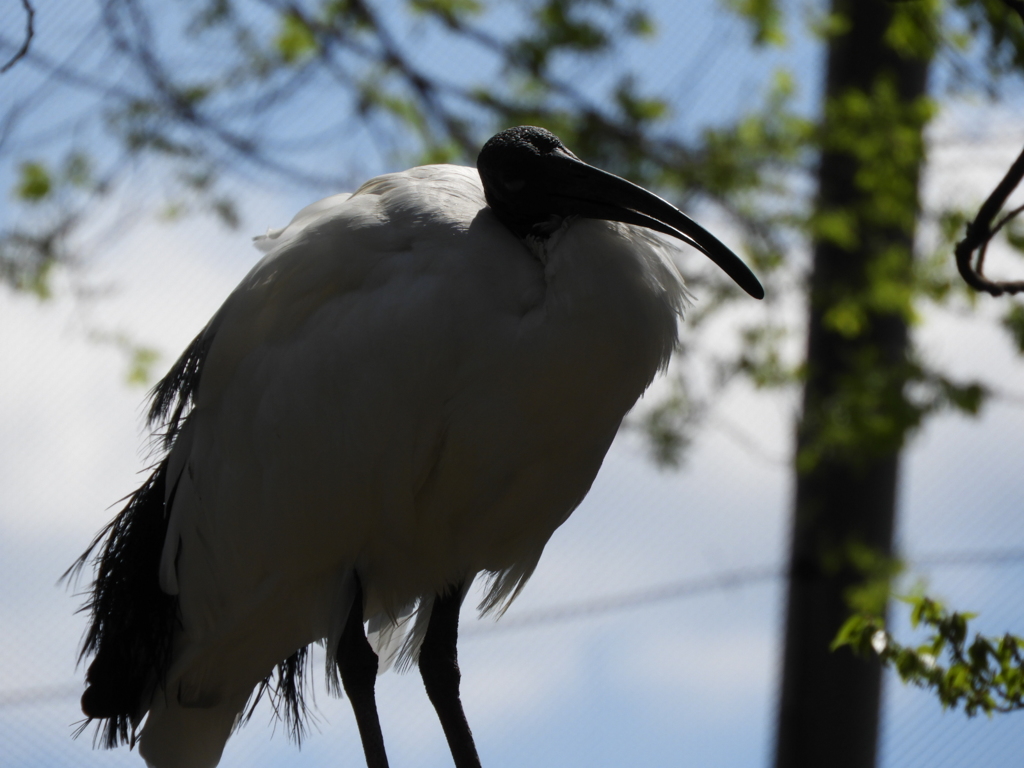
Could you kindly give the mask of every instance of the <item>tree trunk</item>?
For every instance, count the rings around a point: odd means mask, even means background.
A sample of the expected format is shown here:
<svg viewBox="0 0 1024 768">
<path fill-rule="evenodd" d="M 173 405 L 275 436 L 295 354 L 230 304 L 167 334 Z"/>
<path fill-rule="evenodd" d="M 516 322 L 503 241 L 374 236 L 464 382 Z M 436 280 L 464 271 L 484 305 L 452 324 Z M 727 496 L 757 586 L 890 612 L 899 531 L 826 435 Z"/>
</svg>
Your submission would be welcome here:
<svg viewBox="0 0 1024 768">
<path fill-rule="evenodd" d="M 776 768 L 869 768 L 875 764 L 881 680 L 880 665 L 853 656 L 846 648 L 831 653 L 830 644 L 849 612 L 846 591 L 866 578 L 854 552 L 891 553 L 900 450 L 909 419 L 904 389 L 907 373 L 908 332 L 905 312 L 872 298 L 871 287 L 881 265 L 890 280 L 893 271 L 909 281 L 921 154 L 904 163 L 893 160 L 892 172 L 901 174 L 903 189 L 890 211 L 872 186 L 887 162 L 877 153 L 896 152 L 881 118 L 859 128 L 843 105 L 853 91 L 868 95 L 877 107 L 886 83 L 897 107 L 917 105 L 925 93 L 928 59 L 900 55 L 886 44 L 885 34 L 892 17 L 892 6 L 880 0 L 833 0 L 833 12 L 849 20 L 844 32 L 829 40 L 823 148 L 818 171 L 817 222 L 841 212 L 849 232 L 839 235 L 821 225 L 816 232 L 810 290 L 807 372 L 797 442 L 795 506 L 793 520 L 783 675 L 776 747 Z M 880 151 L 856 144 L 883 138 Z M 924 119 L 910 125 L 920 142 Z"/>
</svg>

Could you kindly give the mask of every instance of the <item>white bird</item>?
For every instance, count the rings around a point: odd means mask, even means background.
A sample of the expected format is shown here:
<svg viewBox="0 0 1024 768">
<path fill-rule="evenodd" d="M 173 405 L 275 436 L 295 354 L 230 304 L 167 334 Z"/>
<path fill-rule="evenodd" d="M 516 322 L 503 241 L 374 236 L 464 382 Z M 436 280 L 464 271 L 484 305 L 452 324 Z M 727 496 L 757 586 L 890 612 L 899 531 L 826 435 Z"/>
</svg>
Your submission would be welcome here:
<svg viewBox="0 0 1024 768">
<path fill-rule="evenodd" d="M 481 611 L 501 610 L 512 601 L 533 571 L 550 536 L 586 495 L 623 418 L 672 354 L 686 292 L 671 256 L 679 239 L 705 252 L 753 297 L 764 296 L 758 280 L 728 248 L 660 197 L 578 160 L 552 133 L 523 126 L 502 132 L 483 146 L 476 170 L 443 164 L 373 178 L 353 194 L 330 197 L 306 208 L 286 227 L 256 239 L 266 253 L 154 390 L 149 422 L 162 428 L 166 452 L 149 478 L 76 564 L 98 552 L 82 656 L 93 656 L 81 705 L 89 720 L 100 719 L 105 746 L 134 741 L 141 722 L 140 753 L 153 768 L 214 767 L 253 694 L 276 688 L 282 705 L 301 718 L 301 685 L 308 644 L 326 641 L 329 681 L 340 679 L 353 704 L 369 768 L 388 766 L 374 699 L 374 677 L 393 660 L 418 664 L 459 768 L 480 765 L 460 700 L 456 646 L 459 609 L 470 583 L 481 574 L 490 580 Z"/>
</svg>

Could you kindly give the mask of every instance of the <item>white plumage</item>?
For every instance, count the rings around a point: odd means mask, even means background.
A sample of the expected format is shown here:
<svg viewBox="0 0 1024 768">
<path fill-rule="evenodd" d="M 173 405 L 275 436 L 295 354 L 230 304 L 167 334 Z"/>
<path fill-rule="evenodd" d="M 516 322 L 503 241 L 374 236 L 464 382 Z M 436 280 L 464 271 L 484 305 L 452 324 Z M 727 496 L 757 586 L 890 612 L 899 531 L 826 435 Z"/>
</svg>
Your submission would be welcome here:
<svg viewBox="0 0 1024 768">
<path fill-rule="evenodd" d="M 173 421 L 162 496 L 167 521 L 158 566 L 159 589 L 175 598 L 178 623 L 163 674 L 158 671 L 130 716 L 133 724 L 148 710 L 139 751 L 154 768 L 203 768 L 214 765 L 251 692 L 280 662 L 311 642 L 326 640 L 332 661 L 357 597 L 385 665 L 400 647 L 402 660 L 415 661 L 437 595 L 464 590 L 479 573 L 492 580 L 481 610 L 502 609 L 532 573 L 550 536 L 586 495 L 622 419 L 671 355 L 686 294 L 672 258 L 676 240 L 633 224 L 563 215 L 522 239 L 490 208 L 477 170 L 441 164 L 378 177 L 351 195 L 335 195 L 303 209 L 289 225 L 255 240 L 266 255 L 224 303 L 177 369 L 195 366 L 192 390 L 174 393 L 189 410 Z M 101 675 L 90 670 L 90 684 L 102 685 Z"/>
</svg>

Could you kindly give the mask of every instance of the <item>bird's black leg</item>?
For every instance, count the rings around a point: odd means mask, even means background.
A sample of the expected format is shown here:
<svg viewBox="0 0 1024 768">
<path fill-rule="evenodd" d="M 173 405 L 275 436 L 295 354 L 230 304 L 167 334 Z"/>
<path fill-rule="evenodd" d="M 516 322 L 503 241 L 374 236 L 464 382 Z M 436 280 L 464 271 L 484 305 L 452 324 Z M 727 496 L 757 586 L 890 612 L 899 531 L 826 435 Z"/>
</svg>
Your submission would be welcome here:
<svg viewBox="0 0 1024 768">
<path fill-rule="evenodd" d="M 460 699 L 459 688 L 461 676 L 457 660 L 457 643 L 459 614 L 463 596 L 462 588 L 456 587 L 450 593 L 436 596 L 428 626 L 419 654 L 419 666 L 427 693 L 437 713 L 450 747 L 456 768 L 480 768 L 480 762 L 470 729 Z"/>
<path fill-rule="evenodd" d="M 363 627 L 363 606 L 362 589 L 357 577 L 354 601 L 337 648 L 336 657 L 344 689 L 352 704 L 360 734 L 368 768 L 389 768 L 376 706 L 374 689 L 378 668 L 378 658 L 367 640 Z"/>
</svg>

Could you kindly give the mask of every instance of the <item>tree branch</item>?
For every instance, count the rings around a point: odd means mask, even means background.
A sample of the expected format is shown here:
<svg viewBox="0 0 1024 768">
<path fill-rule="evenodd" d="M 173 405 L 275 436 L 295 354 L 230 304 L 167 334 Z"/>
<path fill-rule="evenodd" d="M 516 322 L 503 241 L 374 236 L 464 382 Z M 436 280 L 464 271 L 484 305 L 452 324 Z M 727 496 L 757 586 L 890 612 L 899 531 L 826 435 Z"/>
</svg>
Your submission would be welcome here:
<svg viewBox="0 0 1024 768">
<path fill-rule="evenodd" d="M 1015 294 L 1024 291 L 1024 281 L 991 281 L 983 275 L 984 258 L 990 240 L 1007 223 L 1021 213 L 1024 207 L 1019 207 L 1010 212 L 993 227 L 992 223 L 1010 195 L 1024 178 L 1024 149 L 1020 154 L 1001 181 L 981 207 L 973 222 L 968 224 L 966 236 L 956 245 L 955 251 L 957 267 L 962 277 L 973 289 L 997 296 L 1007 293 Z"/>
<path fill-rule="evenodd" d="M 34 9 L 29 0 L 22 0 L 22 4 L 26 12 L 26 26 L 25 37 L 21 47 L 9 61 L 0 68 L 0 74 L 4 74 L 9 70 L 22 58 L 28 53 L 29 47 L 34 35 Z"/>
</svg>

